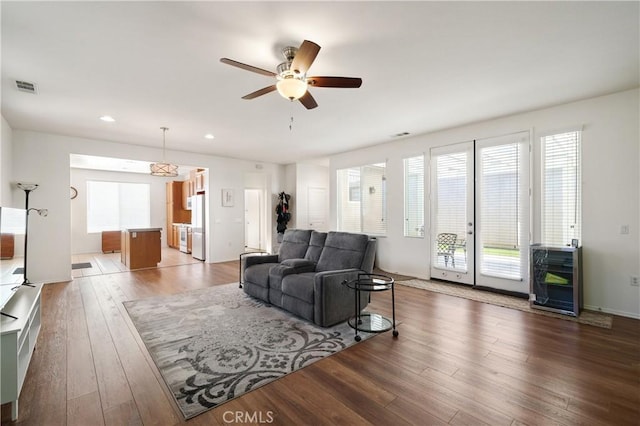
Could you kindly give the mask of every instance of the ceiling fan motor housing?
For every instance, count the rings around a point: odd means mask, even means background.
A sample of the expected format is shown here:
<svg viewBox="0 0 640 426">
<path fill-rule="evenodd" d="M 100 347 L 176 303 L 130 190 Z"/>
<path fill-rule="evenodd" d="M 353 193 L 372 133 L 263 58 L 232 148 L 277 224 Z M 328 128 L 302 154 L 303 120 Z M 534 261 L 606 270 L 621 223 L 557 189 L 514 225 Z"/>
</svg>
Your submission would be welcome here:
<svg viewBox="0 0 640 426">
<path fill-rule="evenodd" d="M 298 50 L 298 48 L 290 46 L 289 46 L 282 48 L 282 53 L 287 62 L 292 62 Z"/>
</svg>

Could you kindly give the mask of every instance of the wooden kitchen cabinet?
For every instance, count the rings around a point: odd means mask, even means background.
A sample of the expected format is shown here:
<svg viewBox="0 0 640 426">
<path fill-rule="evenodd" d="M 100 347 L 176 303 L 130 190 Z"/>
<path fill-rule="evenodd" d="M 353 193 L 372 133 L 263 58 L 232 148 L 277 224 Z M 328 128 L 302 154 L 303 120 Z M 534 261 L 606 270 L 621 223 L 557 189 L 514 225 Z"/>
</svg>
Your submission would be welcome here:
<svg viewBox="0 0 640 426">
<path fill-rule="evenodd" d="M 191 223 L 191 212 L 183 208 L 183 181 L 174 181 L 166 183 L 166 221 L 167 243 L 169 247 L 179 248 L 179 235 L 177 239 L 172 229 L 174 223 Z"/>
<path fill-rule="evenodd" d="M 186 210 L 188 210 L 188 199 L 193 195 L 192 192 L 192 185 L 190 180 L 187 180 L 182 182 L 182 208 Z"/>
<path fill-rule="evenodd" d="M 205 171 L 203 170 L 198 170 L 195 175 L 195 192 L 197 193 L 201 193 L 205 191 Z"/>
<path fill-rule="evenodd" d="M 205 169 L 195 169 L 190 171 L 190 185 L 191 195 L 194 195 L 205 192 Z"/>
<path fill-rule="evenodd" d="M 173 247 L 179 249 L 180 245 L 180 226 L 178 225 L 172 224 L 171 230 L 172 236 L 172 238 L 175 244 Z"/>
</svg>

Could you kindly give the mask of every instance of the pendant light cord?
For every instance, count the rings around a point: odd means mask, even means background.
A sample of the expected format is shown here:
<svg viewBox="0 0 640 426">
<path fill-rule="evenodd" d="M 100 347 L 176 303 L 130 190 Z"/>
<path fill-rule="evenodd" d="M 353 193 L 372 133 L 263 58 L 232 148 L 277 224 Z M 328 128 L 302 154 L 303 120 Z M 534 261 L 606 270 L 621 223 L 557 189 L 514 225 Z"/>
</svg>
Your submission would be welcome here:
<svg viewBox="0 0 640 426">
<path fill-rule="evenodd" d="M 169 130 L 167 127 L 161 127 L 161 129 L 163 132 L 163 149 L 162 162 L 165 163 L 166 163 L 165 159 L 166 141 L 165 139 L 166 131 Z"/>
</svg>

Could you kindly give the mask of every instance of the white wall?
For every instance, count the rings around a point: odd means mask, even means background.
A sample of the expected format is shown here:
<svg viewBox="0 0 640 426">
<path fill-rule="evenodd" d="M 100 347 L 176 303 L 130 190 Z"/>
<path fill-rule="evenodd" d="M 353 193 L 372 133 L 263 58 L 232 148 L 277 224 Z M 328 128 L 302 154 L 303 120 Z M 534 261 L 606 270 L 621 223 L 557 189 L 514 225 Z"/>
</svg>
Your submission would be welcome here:
<svg viewBox="0 0 640 426">
<path fill-rule="evenodd" d="M 12 157 L 12 129 L 3 117 L 0 117 L 0 175 L 0 206 L 11 207 L 19 207 L 13 204 L 11 187 L 12 165 L 13 160 Z M 20 207 L 24 208 L 24 204 Z"/>
<path fill-rule="evenodd" d="M 13 173 L 10 181 L 27 181 L 39 183 L 40 187 L 31 194 L 30 201 L 35 206 L 49 209 L 49 217 L 36 221 L 30 221 L 29 236 L 29 272 L 31 281 L 55 282 L 71 280 L 71 206 L 69 200 L 70 172 L 69 157 L 71 153 L 115 157 L 147 161 L 159 158 L 162 153 L 160 149 L 88 139 L 18 130 L 13 130 Z M 243 226 L 244 208 L 243 192 L 244 188 L 244 172 L 255 171 L 255 163 L 220 157 L 167 150 L 167 157 L 173 162 L 187 166 L 201 166 L 209 169 L 208 179 L 205 183 L 208 195 L 207 224 L 211 224 L 207 232 L 207 261 L 214 262 L 233 260 L 244 250 Z M 268 175 L 272 192 L 283 179 L 283 166 L 264 163 L 262 172 Z M 221 207 L 221 188 L 231 188 L 237 196 L 233 207 Z M 13 189 L 16 198 L 18 189 Z"/>
<path fill-rule="evenodd" d="M 71 254 L 90 253 L 96 253 L 101 251 L 101 233 L 87 233 L 87 180 L 134 183 L 145 183 L 150 184 L 150 199 L 151 203 L 150 210 L 150 227 L 162 227 L 162 244 L 166 247 L 166 182 L 173 180 L 185 180 L 181 178 L 165 178 L 152 176 L 148 174 L 115 172 L 96 170 L 77 169 L 73 168 L 70 173 L 71 185 L 78 190 L 78 196 L 70 201 L 71 211 Z"/>
<path fill-rule="evenodd" d="M 640 318 L 640 288 L 630 286 L 630 275 L 640 275 L 640 130 L 640 89 L 635 89 L 610 95 L 562 105 L 391 142 L 331 157 L 330 177 L 332 194 L 336 187 L 336 170 L 347 167 L 387 161 L 388 215 L 388 236 L 379 239 L 378 264 L 384 270 L 427 278 L 429 274 L 430 245 L 428 238 L 403 238 L 403 178 L 402 159 L 422 153 L 428 158 L 429 148 L 532 129 L 535 144 L 541 134 L 577 125 L 583 125 L 583 235 L 584 307 L 632 317 Z M 336 201 L 331 197 L 331 225 L 334 230 L 337 222 Z M 629 225 L 630 232 L 627 236 L 620 233 L 620 225 Z M 429 188 L 428 167 L 425 188 Z M 533 209 L 534 218 L 540 215 Z M 534 226 L 539 226 L 539 221 L 534 220 Z M 430 222 L 427 212 L 425 223 Z M 425 208 L 428 213 L 428 199 Z M 534 206 L 540 204 L 534 199 Z"/>
</svg>

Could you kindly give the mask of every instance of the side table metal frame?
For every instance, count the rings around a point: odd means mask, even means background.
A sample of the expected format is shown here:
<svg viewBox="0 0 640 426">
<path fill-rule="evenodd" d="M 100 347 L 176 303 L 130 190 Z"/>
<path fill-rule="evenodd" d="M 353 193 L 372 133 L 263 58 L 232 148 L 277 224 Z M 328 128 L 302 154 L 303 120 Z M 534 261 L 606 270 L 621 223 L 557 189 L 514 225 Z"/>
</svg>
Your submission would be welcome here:
<svg viewBox="0 0 640 426">
<path fill-rule="evenodd" d="M 393 278 L 387 276 L 375 274 L 359 274 L 356 279 L 349 281 L 346 280 L 342 283 L 355 291 L 355 304 L 354 302 L 355 311 L 354 316 L 348 320 L 349 325 L 355 329 L 355 340 L 360 342 L 361 338 L 358 331 L 378 333 L 387 331 L 393 329 L 393 336 L 397 337 L 399 333 L 396 328 L 395 311 L 395 293 L 394 286 L 395 282 Z M 360 292 L 363 291 L 371 292 L 386 291 L 391 289 L 392 297 L 392 321 L 379 314 L 367 312 L 362 314 L 362 309 L 360 297 Z M 363 318 L 369 318 L 370 327 L 366 328 L 362 326 L 363 322 Z M 379 324 L 375 328 L 372 324 L 374 318 L 378 320 Z M 388 325 L 384 324 L 386 322 L 390 323 Z"/>
</svg>

